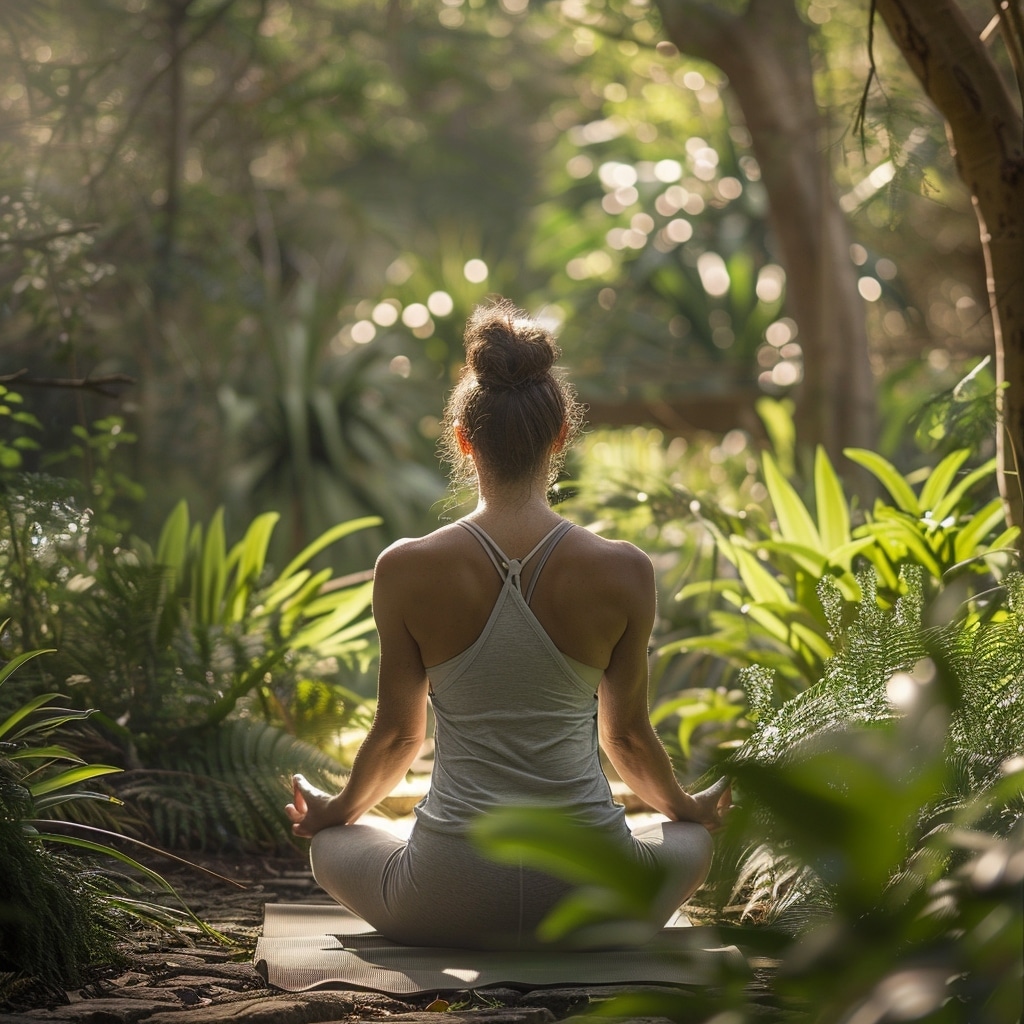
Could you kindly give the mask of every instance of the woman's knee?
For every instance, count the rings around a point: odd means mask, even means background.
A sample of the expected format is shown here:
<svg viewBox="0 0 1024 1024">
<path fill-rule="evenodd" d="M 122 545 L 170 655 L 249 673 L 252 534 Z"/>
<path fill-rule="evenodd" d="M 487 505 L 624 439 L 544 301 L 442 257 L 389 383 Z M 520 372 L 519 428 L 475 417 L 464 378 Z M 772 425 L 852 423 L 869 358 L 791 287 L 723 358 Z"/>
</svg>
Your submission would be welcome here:
<svg viewBox="0 0 1024 1024">
<path fill-rule="evenodd" d="M 688 885 L 694 889 L 700 885 L 710 871 L 713 854 L 713 840 L 707 829 L 697 823 L 687 822 L 670 822 L 666 824 L 665 841 L 667 858 L 681 875 L 685 876 Z"/>
</svg>

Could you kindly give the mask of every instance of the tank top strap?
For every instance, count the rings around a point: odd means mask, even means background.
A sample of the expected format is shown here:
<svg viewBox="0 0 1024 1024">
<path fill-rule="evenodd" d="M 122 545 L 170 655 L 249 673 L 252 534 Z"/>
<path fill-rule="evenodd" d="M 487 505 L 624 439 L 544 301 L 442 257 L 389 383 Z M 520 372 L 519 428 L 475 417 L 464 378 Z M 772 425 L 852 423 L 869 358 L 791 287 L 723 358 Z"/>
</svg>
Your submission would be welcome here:
<svg viewBox="0 0 1024 1024">
<path fill-rule="evenodd" d="M 465 529 L 477 539 L 502 578 L 505 579 L 508 566 L 508 560 L 502 551 L 484 530 L 474 523 L 466 520 L 458 520 L 457 524 Z"/>
<path fill-rule="evenodd" d="M 541 570 L 557 543 L 574 524 L 564 520 L 558 524 L 541 539 L 526 556 L 521 559 L 509 558 L 489 535 L 475 523 L 467 520 L 459 520 L 458 524 L 471 533 L 479 541 L 504 582 L 511 582 L 521 592 L 521 573 L 524 566 L 539 553 L 540 559 L 532 575 L 525 598 L 528 604 Z"/>
<path fill-rule="evenodd" d="M 555 548 L 573 526 L 570 521 L 563 521 L 547 534 L 524 561 L 532 557 L 535 553 L 540 552 L 538 561 L 532 573 L 524 596 L 527 604 L 529 604 L 541 573 L 548 559 Z"/>
</svg>

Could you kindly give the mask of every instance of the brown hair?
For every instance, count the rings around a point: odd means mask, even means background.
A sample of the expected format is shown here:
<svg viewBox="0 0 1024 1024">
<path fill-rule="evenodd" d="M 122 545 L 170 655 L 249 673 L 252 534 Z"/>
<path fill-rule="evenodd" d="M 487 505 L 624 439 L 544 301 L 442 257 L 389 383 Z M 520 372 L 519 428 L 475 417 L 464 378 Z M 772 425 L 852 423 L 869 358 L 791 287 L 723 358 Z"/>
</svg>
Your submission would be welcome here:
<svg viewBox="0 0 1024 1024">
<path fill-rule="evenodd" d="M 459 425 L 479 461 L 502 482 L 514 482 L 535 473 L 550 453 L 552 461 L 549 483 L 555 482 L 566 450 L 582 429 L 583 410 L 571 385 L 553 371 L 560 351 L 549 331 L 506 299 L 476 309 L 468 321 L 465 334 L 466 363 L 445 410 L 441 443 L 442 456 L 451 464 L 456 482 L 473 479 L 472 462 L 460 447 L 454 428 Z M 566 433 L 558 452 L 551 453 L 564 428 Z"/>
</svg>

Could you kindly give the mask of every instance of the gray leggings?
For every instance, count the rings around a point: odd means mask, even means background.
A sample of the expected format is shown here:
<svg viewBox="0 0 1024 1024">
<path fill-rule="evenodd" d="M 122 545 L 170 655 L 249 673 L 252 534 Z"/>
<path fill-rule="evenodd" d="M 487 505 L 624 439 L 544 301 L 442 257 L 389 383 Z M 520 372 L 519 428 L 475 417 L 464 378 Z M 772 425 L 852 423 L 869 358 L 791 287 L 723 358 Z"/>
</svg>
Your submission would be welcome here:
<svg viewBox="0 0 1024 1024">
<path fill-rule="evenodd" d="M 372 825 L 355 824 L 321 830 L 312 840 L 311 864 L 316 881 L 329 895 L 367 921 L 386 938 L 409 945 L 504 949 L 536 948 L 535 929 L 554 906 L 572 890 L 568 883 L 529 869 L 497 864 L 482 857 L 466 839 L 415 826 L 408 842 Z M 686 822 L 663 822 L 640 827 L 626 841 L 638 864 L 658 864 L 667 869 L 668 879 L 650 912 L 648 935 L 661 927 L 705 879 L 711 863 L 712 840 L 702 825 Z"/>
</svg>

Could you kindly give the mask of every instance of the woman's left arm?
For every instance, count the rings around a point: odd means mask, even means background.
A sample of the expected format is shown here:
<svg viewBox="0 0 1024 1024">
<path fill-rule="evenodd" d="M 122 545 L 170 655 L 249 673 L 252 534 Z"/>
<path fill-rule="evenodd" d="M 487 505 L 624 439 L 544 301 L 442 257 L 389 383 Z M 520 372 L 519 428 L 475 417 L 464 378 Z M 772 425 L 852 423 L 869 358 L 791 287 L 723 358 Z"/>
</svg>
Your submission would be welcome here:
<svg viewBox="0 0 1024 1024">
<path fill-rule="evenodd" d="M 374 580 L 373 609 L 380 645 L 377 703 L 373 723 L 354 760 L 347 783 L 341 792 L 332 796 L 311 786 L 301 775 L 293 777 L 293 801 L 285 809 L 296 835 L 309 838 L 323 828 L 350 824 L 386 797 L 405 775 L 419 751 L 426 733 L 428 680 L 417 643 L 407 629 L 401 601 L 407 594 L 407 553 L 393 546 L 383 553 L 377 561 Z"/>
</svg>

